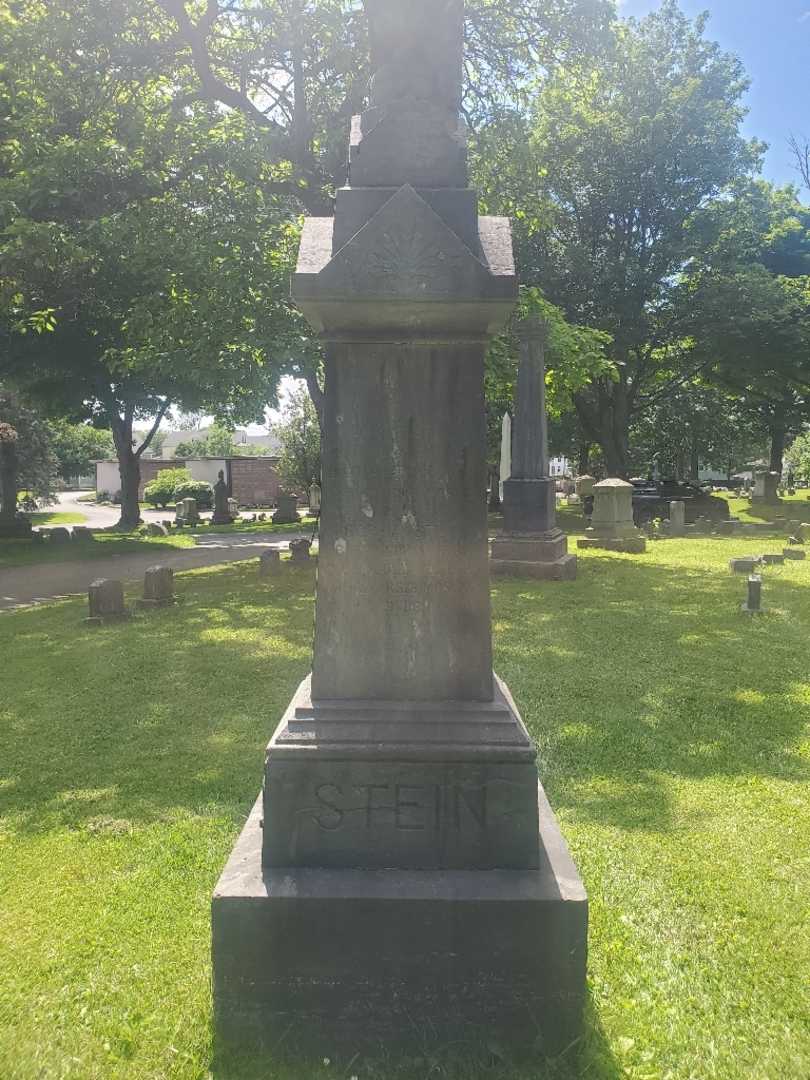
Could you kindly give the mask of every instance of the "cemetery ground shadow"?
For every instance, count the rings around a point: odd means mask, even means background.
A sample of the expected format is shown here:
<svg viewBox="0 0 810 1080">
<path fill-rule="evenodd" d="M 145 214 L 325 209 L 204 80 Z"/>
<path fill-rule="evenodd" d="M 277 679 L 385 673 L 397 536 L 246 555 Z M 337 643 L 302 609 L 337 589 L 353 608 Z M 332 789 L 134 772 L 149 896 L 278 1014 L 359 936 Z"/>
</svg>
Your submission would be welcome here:
<svg viewBox="0 0 810 1080">
<path fill-rule="evenodd" d="M 555 807 L 625 829 L 668 830 L 673 825 L 666 778 L 757 776 L 798 782 L 810 780 L 810 766 L 797 750 L 806 724 L 806 643 L 810 625 L 810 587 L 787 578 L 775 567 L 765 572 L 767 615 L 753 620 L 740 612 L 747 580 L 722 569 L 673 568 L 645 562 L 643 557 L 623 560 L 595 557 L 580 560 L 579 580 L 571 586 L 555 583 L 537 587 L 527 581 L 496 582 L 494 588 L 496 667 L 509 684 L 539 748 L 540 773 Z"/>
<path fill-rule="evenodd" d="M 329 1063 L 322 1073 L 313 1068 L 312 1075 L 317 1077 L 361 1075 L 369 1080 L 578 1080 L 586 1076 L 591 1080 L 617 1080 L 626 1074 L 611 1050 L 589 987 L 586 992 L 582 1037 L 555 1059 L 544 1059 L 541 1053 L 525 1055 L 522 1060 L 514 1060 L 507 1047 L 481 1045 L 477 1048 L 463 1042 L 444 1044 L 433 1042 L 422 1034 L 413 1047 L 396 1053 L 382 1049 L 377 1053 L 357 1053 L 328 1059 Z M 293 1080 L 302 1077 L 302 1063 L 312 1056 L 305 1033 L 298 1039 L 294 1034 L 284 1033 L 276 1045 L 267 1048 L 261 1055 L 244 1053 L 220 1044 L 215 1034 L 211 1066 L 212 1080 L 268 1080 L 270 1076 Z"/>
<path fill-rule="evenodd" d="M 6 673 L 9 688 L 0 701 L 0 811 L 20 832 L 72 826 L 108 819 L 142 825 L 176 813 L 228 815 L 236 822 L 244 820 L 261 784 L 263 751 L 294 690 L 309 668 L 313 623 L 313 574 L 291 569 L 279 584 L 259 584 L 255 564 L 214 572 L 198 571 L 176 577 L 181 604 L 127 622 L 93 629 L 84 625 L 86 602 L 68 601 L 7 616 L 0 625 L 0 651 L 9 656 L 13 637 L 14 665 Z"/>
</svg>

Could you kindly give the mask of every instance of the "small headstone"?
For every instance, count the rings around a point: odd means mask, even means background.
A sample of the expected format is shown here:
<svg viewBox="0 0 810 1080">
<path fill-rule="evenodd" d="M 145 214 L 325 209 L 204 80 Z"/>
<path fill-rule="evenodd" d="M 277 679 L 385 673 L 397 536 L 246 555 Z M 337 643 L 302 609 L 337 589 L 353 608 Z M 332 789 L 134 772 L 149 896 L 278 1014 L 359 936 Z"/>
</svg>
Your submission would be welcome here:
<svg viewBox="0 0 810 1080">
<path fill-rule="evenodd" d="M 147 526 L 147 535 L 151 537 L 163 537 L 168 536 L 168 529 L 164 523 L 149 522 Z"/>
<path fill-rule="evenodd" d="M 291 541 L 289 547 L 291 554 L 291 562 L 296 564 L 309 563 L 310 559 L 310 550 L 311 544 L 309 540 L 303 539 Z"/>
<path fill-rule="evenodd" d="M 297 510 L 298 496 L 294 494 L 280 494 L 277 499 L 277 509 L 273 517 L 273 524 L 296 524 L 300 522 Z"/>
<path fill-rule="evenodd" d="M 780 480 L 780 475 L 776 472 L 760 471 L 755 474 L 755 481 L 752 502 L 757 503 L 762 503 L 779 504 L 778 488 Z"/>
<path fill-rule="evenodd" d="M 762 588 L 762 577 L 758 575 L 751 575 L 748 579 L 748 593 L 747 600 L 742 606 L 742 611 L 749 614 L 762 614 L 761 596 Z"/>
<path fill-rule="evenodd" d="M 166 566 L 156 566 L 146 569 L 144 577 L 143 597 L 139 602 L 139 607 L 143 608 L 168 606 L 176 602 L 173 583 L 173 569 Z"/>
<path fill-rule="evenodd" d="M 686 504 L 681 500 L 670 501 L 669 526 L 670 536 L 683 536 L 686 523 Z"/>
<path fill-rule="evenodd" d="M 584 474 L 576 478 L 575 485 L 575 492 L 580 500 L 584 499 L 593 495 L 593 490 L 596 483 L 596 478 L 588 474 Z"/>
<path fill-rule="evenodd" d="M 99 625 L 108 622 L 121 620 L 127 618 L 129 614 L 125 607 L 123 585 L 122 581 L 110 579 L 99 579 L 90 584 L 88 592 L 89 616 L 85 621 L 90 624 Z"/>
<path fill-rule="evenodd" d="M 48 532 L 48 536 L 52 544 L 58 544 L 69 543 L 71 539 L 71 533 L 66 527 L 53 527 Z"/>
<path fill-rule="evenodd" d="M 259 576 L 262 577 L 277 576 L 281 568 L 280 551 L 273 549 L 262 552 L 260 557 Z"/>
<path fill-rule="evenodd" d="M 266 514 L 261 512 L 258 516 L 258 522 L 262 522 L 266 521 Z"/>
<path fill-rule="evenodd" d="M 730 570 L 734 573 L 739 573 L 750 574 L 761 564 L 762 560 L 760 556 L 748 556 L 731 559 L 729 564 Z"/>
<path fill-rule="evenodd" d="M 320 515 L 322 495 L 321 488 L 317 482 L 313 481 L 309 489 L 309 508 L 311 515 L 316 516 Z"/>
<path fill-rule="evenodd" d="M 806 559 L 806 552 L 800 548 L 792 547 L 788 547 L 783 550 L 784 559 L 792 561 L 802 561 Z"/>
<path fill-rule="evenodd" d="M 200 521 L 198 508 L 196 500 L 192 498 L 187 498 L 182 500 L 183 510 L 183 515 L 184 523 L 191 526 L 198 525 Z"/>
<path fill-rule="evenodd" d="M 762 562 L 766 565 L 780 565 L 784 564 L 785 560 L 784 554 L 778 553 L 767 553 L 762 555 Z"/>
<path fill-rule="evenodd" d="M 238 499 L 231 497 L 228 500 L 228 510 L 229 514 L 232 519 L 238 519 L 240 515 Z"/>
<path fill-rule="evenodd" d="M 83 526 L 74 526 L 72 532 L 74 541 L 87 542 L 96 540 L 90 528 Z"/>
</svg>

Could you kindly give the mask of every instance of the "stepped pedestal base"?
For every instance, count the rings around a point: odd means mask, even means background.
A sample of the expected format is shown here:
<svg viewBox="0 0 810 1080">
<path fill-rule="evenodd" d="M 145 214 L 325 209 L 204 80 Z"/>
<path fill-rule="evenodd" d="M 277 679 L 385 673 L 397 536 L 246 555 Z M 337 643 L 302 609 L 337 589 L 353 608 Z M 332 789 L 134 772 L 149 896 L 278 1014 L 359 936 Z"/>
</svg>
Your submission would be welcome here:
<svg viewBox="0 0 810 1080">
<path fill-rule="evenodd" d="M 544 533 L 533 535 L 514 535 L 504 534 L 493 540 L 490 565 L 491 574 L 524 577 L 546 580 L 576 580 L 577 556 L 568 553 L 567 536 L 560 530 L 555 528 Z"/>
<path fill-rule="evenodd" d="M 587 897 L 544 794 L 539 787 L 538 870 L 383 870 L 262 868 L 261 798 L 257 801 L 215 891 L 212 906 L 214 1006 L 218 1040 L 244 1050 L 271 1049 L 281 1041 L 313 1058 L 342 1051 L 360 1052 L 462 1040 L 472 1048 L 478 1039 L 501 1040 L 512 1049 L 558 1053 L 579 1035 L 586 977 Z"/>
</svg>

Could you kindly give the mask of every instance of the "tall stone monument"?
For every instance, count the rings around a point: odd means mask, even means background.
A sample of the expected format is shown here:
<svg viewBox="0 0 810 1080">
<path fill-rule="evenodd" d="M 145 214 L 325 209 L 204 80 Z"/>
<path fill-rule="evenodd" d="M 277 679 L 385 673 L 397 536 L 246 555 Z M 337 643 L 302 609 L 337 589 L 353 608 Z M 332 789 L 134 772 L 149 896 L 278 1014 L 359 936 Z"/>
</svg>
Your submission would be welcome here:
<svg viewBox="0 0 810 1080">
<path fill-rule="evenodd" d="M 577 557 L 568 553 L 567 537 L 556 524 L 556 483 L 549 475 L 547 420 L 545 405 L 545 366 L 544 353 L 547 331 L 542 319 L 532 318 L 521 321 L 518 328 L 521 349 L 516 400 L 513 449 L 510 478 L 504 482 L 504 532 L 493 541 L 491 567 L 492 574 L 522 575 L 551 580 L 571 580 L 576 577 Z"/>
<path fill-rule="evenodd" d="M 230 512 L 228 487 L 225 477 L 224 470 L 219 470 L 218 477 L 213 489 L 214 501 L 214 510 L 211 523 L 215 525 L 227 524 L 231 524 L 233 520 Z"/>
<path fill-rule="evenodd" d="M 323 489 L 313 671 L 296 692 L 267 749 L 264 788 L 214 893 L 212 916 L 214 1003 L 219 1039 L 244 1046 L 300 1040 L 307 1052 L 424 1042 L 426 1031 L 439 1040 L 509 1038 L 510 1045 L 560 1050 L 577 1037 L 585 986 L 587 898 L 537 778 L 536 752 L 505 685 L 493 675 L 487 554 L 484 356 L 489 337 L 507 322 L 517 294 L 508 221 L 478 217 L 476 192 L 467 187 L 465 140 L 460 121 L 463 0 L 367 0 L 375 74 L 369 109 L 351 125 L 351 185 L 338 191 L 335 217 L 307 220 L 292 293 L 326 347 Z"/>
</svg>

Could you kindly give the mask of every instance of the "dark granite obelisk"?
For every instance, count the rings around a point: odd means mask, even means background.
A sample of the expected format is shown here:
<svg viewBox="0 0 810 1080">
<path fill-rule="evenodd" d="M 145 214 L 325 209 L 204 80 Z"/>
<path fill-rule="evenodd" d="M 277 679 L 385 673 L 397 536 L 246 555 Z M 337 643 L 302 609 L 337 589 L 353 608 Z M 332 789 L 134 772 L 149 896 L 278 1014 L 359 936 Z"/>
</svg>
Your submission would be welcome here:
<svg viewBox="0 0 810 1080">
<path fill-rule="evenodd" d="M 520 359 L 516 397 L 511 478 L 504 483 L 503 513 L 505 530 L 492 543 L 491 570 L 493 574 L 503 574 L 555 580 L 571 580 L 576 577 L 577 557 L 568 553 L 567 537 L 556 523 L 556 483 L 549 475 L 547 420 L 545 401 L 545 353 L 547 329 L 543 319 L 533 317 L 522 320 L 517 327 L 520 343 Z"/>
<path fill-rule="evenodd" d="M 487 558 L 486 469 L 483 364 L 488 338 L 506 323 L 517 297 L 509 221 L 478 216 L 476 192 L 467 187 L 465 136 L 460 121 L 463 0 L 367 0 L 375 74 L 369 108 L 351 127 L 351 185 L 338 192 L 335 217 L 307 220 L 292 294 L 325 344 L 326 371 L 321 523 L 313 671 L 294 696 L 267 749 L 264 790 L 216 890 L 213 903 L 214 1002 L 220 1038 L 268 1044 L 300 1024 L 308 1050 L 423 1041 L 425 1030 L 439 1038 L 502 1035 L 526 1047 L 543 1037 L 549 1050 L 568 1043 L 577 1030 L 584 991 L 587 900 L 538 781 L 534 747 L 505 686 L 493 676 Z"/>
</svg>

